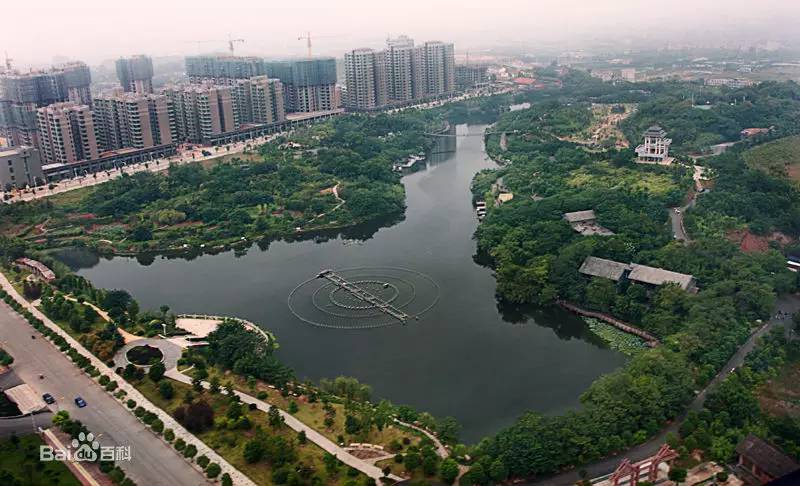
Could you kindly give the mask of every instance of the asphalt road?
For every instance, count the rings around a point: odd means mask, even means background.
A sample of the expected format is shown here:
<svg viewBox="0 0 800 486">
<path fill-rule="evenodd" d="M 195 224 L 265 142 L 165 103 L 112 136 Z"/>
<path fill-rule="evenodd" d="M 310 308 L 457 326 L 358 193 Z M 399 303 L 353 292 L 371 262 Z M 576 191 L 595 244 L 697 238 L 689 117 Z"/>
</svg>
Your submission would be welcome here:
<svg viewBox="0 0 800 486">
<path fill-rule="evenodd" d="M 119 462 L 120 466 L 132 480 L 141 485 L 168 484 L 178 486 L 208 484 L 202 475 L 185 461 L 179 454 L 148 430 L 125 407 L 103 391 L 98 384 L 82 373 L 63 354 L 4 303 L 0 301 L 0 346 L 9 352 L 15 359 L 12 368 L 20 378 L 27 383 L 39 394 L 50 392 L 56 399 L 56 403 L 50 407 L 54 410 L 67 410 L 72 418 L 80 420 L 97 436 L 102 446 L 130 446 L 132 460 Z M 73 400 L 77 394 L 87 401 L 88 406 L 82 409 L 76 407 Z M 44 375 L 44 379 L 38 379 L 39 374 Z"/>
<path fill-rule="evenodd" d="M 660 433 L 649 440 L 621 454 L 603 459 L 594 463 L 587 465 L 553 476 L 525 481 L 520 484 L 544 486 L 560 486 L 573 485 L 582 479 L 577 472 L 582 469 L 587 472 L 587 477 L 592 478 L 602 477 L 614 471 L 624 457 L 634 462 L 650 457 L 665 443 L 667 434 L 671 432 L 676 433 L 686 416 L 683 415 L 663 429 Z M 791 327 L 791 318 L 780 319 L 774 313 L 772 318 L 749 337 L 705 388 L 698 393 L 689 406 L 688 410 L 698 410 L 702 408 L 708 392 L 726 377 L 732 370 L 742 365 L 746 356 L 754 347 L 759 338 L 777 326 Z M 800 308 L 800 296 L 792 295 L 785 295 L 778 299 L 774 312 L 781 311 L 791 313 L 797 312 Z"/>
</svg>

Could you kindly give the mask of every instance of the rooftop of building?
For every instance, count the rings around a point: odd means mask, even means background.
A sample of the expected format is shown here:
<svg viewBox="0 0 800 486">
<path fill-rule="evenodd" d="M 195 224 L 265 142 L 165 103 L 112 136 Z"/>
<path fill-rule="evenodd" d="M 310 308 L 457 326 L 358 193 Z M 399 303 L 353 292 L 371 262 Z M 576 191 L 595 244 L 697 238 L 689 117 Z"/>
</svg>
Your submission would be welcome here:
<svg viewBox="0 0 800 486">
<path fill-rule="evenodd" d="M 596 219 L 596 215 L 594 210 L 585 210 L 573 212 L 566 213 L 563 215 L 566 220 L 571 223 L 594 220 Z"/>
<path fill-rule="evenodd" d="M 666 136 L 666 132 L 663 128 L 658 125 L 651 125 L 645 133 L 645 137 L 658 137 L 662 138 Z"/>
<path fill-rule="evenodd" d="M 580 273 L 587 275 L 611 279 L 611 280 L 618 281 L 623 277 L 624 273 L 630 269 L 629 265 L 614 261 L 596 257 L 588 256 L 584 261 L 579 270 Z"/>
<path fill-rule="evenodd" d="M 0 157 L 8 156 L 12 155 L 16 155 L 24 151 L 34 149 L 30 146 L 26 146 L 22 145 L 24 146 L 20 146 L 8 147 L 0 146 Z"/>
<path fill-rule="evenodd" d="M 745 457 L 753 463 L 760 469 L 772 477 L 778 478 L 789 474 L 800 469 L 800 465 L 798 463 L 775 446 L 753 434 L 749 434 L 742 442 L 737 445 L 736 452 Z"/>
<path fill-rule="evenodd" d="M 661 285 L 669 283 L 675 283 L 685 290 L 690 288 L 694 281 L 694 276 L 648 266 L 636 264 L 630 264 L 631 271 L 628 277 L 628 279 L 653 285 Z"/>
<path fill-rule="evenodd" d="M 589 256 L 584 261 L 579 270 L 581 274 L 606 278 L 618 281 L 628 272 L 627 278 L 633 281 L 654 285 L 663 285 L 669 283 L 675 283 L 685 290 L 690 289 L 694 283 L 694 276 L 649 266 L 632 263 L 626 264 L 610 260 Z"/>
</svg>

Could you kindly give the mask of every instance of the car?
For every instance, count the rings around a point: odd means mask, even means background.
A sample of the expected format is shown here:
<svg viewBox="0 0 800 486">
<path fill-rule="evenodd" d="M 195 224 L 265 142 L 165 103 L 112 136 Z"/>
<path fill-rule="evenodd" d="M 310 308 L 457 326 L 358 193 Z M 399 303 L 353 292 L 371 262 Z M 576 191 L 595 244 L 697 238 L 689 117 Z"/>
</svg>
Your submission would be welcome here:
<svg viewBox="0 0 800 486">
<path fill-rule="evenodd" d="M 81 397 L 80 396 L 76 396 L 74 400 L 75 403 L 79 408 L 83 408 L 87 406 L 87 404 L 85 400 Z"/>
<path fill-rule="evenodd" d="M 55 403 L 55 399 L 54 398 L 51 394 L 47 393 L 43 393 L 42 398 L 46 404 L 51 404 Z"/>
</svg>

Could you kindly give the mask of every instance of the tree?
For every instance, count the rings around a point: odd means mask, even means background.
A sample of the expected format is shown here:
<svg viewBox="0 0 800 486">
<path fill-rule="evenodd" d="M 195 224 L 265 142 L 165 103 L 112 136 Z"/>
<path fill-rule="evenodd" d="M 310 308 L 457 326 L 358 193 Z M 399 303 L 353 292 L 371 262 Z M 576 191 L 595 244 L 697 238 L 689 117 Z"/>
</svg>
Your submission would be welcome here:
<svg viewBox="0 0 800 486">
<path fill-rule="evenodd" d="M 670 468 L 668 475 L 669 479 L 677 484 L 679 484 L 685 481 L 687 477 L 687 470 L 682 468 Z"/>
<path fill-rule="evenodd" d="M 440 467 L 440 475 L 443 481 L 448 484 L 452 484 L 458 476 L 459 472 L 458 464 L 451 458 L 447 458 L 441 462 Z"/>
<path fill-rule="evenodd" d="M 278 408 L 273 405 L 271 405 L 268 412 L 268 422 L 271 427 L 276 428 L 280 428 L 284 423 L 284 419 L 280 412 Z"/>
<path fill-rule="evenodd" d="M 163 362 L 157 362 L 150 367 L 148 371 L 148 378 L 154 382 L 159 382 L 163 377 L 166 370 L 165 366 Z"/>
<path fill-rule="evenodd" d="M 501 482 L 506 480 L 508 476 L 508 470 L 506 466 L 503 461 L 498 458 L 491 465 L 489 471 L 489 476 L 493 481 L 497 482 Z"/>
<path fill-rule="evenodd" d="M 207 477 L 211 478 L 215 478 L 219 475 L 221 471 L 221 467 L 216 463 L 210 463 L 206 468 L 206 473 Z"/>
<path fill-rule="evenodd" d="M 414 451 L 408 451 L 405 456 L 404 463 L 408 471 L 412 471 L 419 467 L 422 461 L 422 460 L 418 452 Z"/>
<path fill-rule="evenodd" d="M 246 462 L 251 464 L 258 462 L 264 458 L 265 452 L 265 448 L 263 443 L 257 437 L 248 441 L 245 445 L 243 452 L 243 456 Z"/>
<path fill-rule="evenodd" d="M 174 388 L 171 382 L 167 380 L 159 382 L 159 393 L 161 397 L 167 400 L 171 400 L 174 396 Z"/>
<path fill-rule="evenodd" d="M 289 404 L 288 411 L 290 414 L 294 414 L 298 412 L 299 408 L 295 400 L 291 400 Z"/>
</svg>

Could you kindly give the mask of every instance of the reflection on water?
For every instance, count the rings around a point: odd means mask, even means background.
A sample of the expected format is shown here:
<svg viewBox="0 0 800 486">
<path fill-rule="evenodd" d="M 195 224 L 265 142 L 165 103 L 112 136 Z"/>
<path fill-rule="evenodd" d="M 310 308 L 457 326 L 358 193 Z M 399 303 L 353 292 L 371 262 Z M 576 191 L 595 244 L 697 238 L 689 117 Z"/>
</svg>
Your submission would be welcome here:
<svg viewBox="0 0 800 486">
<path fill-rule="evenodd" d="M 492 269 L 475 262 L 475 243 L 472 236 L 477 224 L 468 187 L 475 172 L 494 165 L 485 157 L 479 127 L 458 126 L 458 137 L 441 137 L 440 146 L 419 170 L 403 177 L 408 202 L 404 220 L 383 221 L 325 234 L 305 235 L 294 241 L 271 241 L 237 254 L 232 251 L 192 256 L 193 260 L 164 256 L 137 258 L 99 258 L 84 251 L 68 251 L 62 259 L 100 287 L 128 289 L 147 308 L 167 304 L 176 312 L 202 312 L 237 315 L 265 325 L 279 337 L 281 359 L 294 368 L 299 379 L 350 375 L 372 386 L 376 397 L 408 404 L 439 416 L 453 415 L 463 426 L 462 438 L 471 443 L 508 425 L 526 409 L 555 414 L 577 405 L 578 397 L 595 378 L 624 364 L 625 357 L 608 349 L 589 333 L 581 320 L 559 309 L 541 309 L 497 303 Z M 299 321 L 289 311 L 286 299 L 293 288 L 325 268 L 362 267 L 402 267 L 429 275 L 441 287 L 440 301 L 418 321 L 374 330 L 346 331 L 317 328 Z"/>
</svg>

